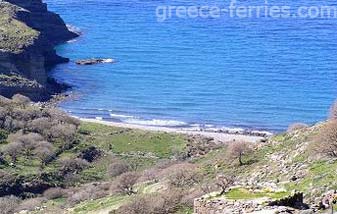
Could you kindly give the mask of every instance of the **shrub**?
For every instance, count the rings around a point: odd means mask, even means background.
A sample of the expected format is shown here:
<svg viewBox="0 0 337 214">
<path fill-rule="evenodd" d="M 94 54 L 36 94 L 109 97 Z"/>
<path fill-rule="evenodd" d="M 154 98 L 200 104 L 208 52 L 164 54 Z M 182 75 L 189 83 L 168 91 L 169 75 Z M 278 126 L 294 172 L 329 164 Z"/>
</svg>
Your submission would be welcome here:
<svg viewBox="0 0 337 214">
<path fill-rule="evenodd" d="M 90 184 L 83 186 L 76 190 L 73 194 L 69 196 L 68 201 L 71 204 L 75 204 L 88 200 L 92 200 L 104 197 L 108 195 L 108 190 L 105 185 L 96 184 L 94 183 L 95 184 Z"/>
<path fill-rule="evenodd" d="M 16 104 L 24 106 L 28 105 L 30 102 L 31 104 L 31 100 L 27 97 L 20 94 L 17 94 L 12 97 L 12 102 L 14 102 Z"/>
<path fill-rule="evenodd" d="M 6 140 L 8 136 L 8 132 L 4 130 L 0 129 L 0 143 L 2 143 Z"/>
<path fill-rule="evenodd" d="M 118 160 L 115 161 L 115 162 L 109 165 L 108 170 L 108 174 L 113 177 L 115 177 L 127 172 L 130 171 L 130 167 L 129 164 L 124 161 Z"/>
<path fill-rule="evenodd" d="M 177 164 L 173 166 L 175 167 L 169 167 L 172 168 L 171 174 L 168 176 L 169 184 L 175 187 L 179 188 L 190 187 L 198 183 L 200 179 L 200 177 L 196 167 L 191 164 Z"/>
<path fill-rule="evenodd" d="M 82 159 L 78 158 L 72 159 L 73 158 L 68 158 L 61 161 L 61 170 L 60 170 L 62 175 L 66 175 L 71 173 L 76 174 L 77 174 L 81 171 L 89 166 L 89 163 L 86 161 Z"/>
<path fill-rule="evenodd" d="M 49 189 L 45 191 L 44 190 L 43 196 L 48 199 L 51 200 L 64 197 L 65 195 L 65 190 L 61 188 L 51 188 Z"/>
<path fill-rule="evenodd" d="M 36 208 L 41 206 L 44 201 L 45 203 L 45 199 L 43 198 L 31 198 L 29 199 L 23 200 L 18 207 L 17 210 L 21 210 L 34 211 Z"/>
<path fill-rule="evenodd" d="M 240 142 L 233 142 L 229 144 L 228 149 L 228 154 L 231 158 L 238 159 L 239 164 L 241 167 L 244 163 L 243 162 L 243 157 L 248 154 L 252 151 L 252 146 L 250 143 L 242 141 L 238 141 Z"/>
<path fill-rule="evenodd" d="M 51 134 L 52 139 L 56 140 L 58 139 L 64 142 L 70 142 L 74 141 L 75 136 L 76 132 L 76 128 L 74 125 L 70 124 L 58 124 L 54 126 L 53 126 L 50 131 L 50 136 Z"/>
<path fill-rule="evenodd" d="M 177 212 L 181 206 L 182 193 L 178 191 L 170 191 L 160 194 L 151 194 L 139 196 L 134 199 L 129 203 L 119 208 L 116 212 L 118 214 L 169 214 Z"/>
<path fill-rule="evenodd" d="M 23 144 L 20 142 L 13 142 L 8 144 L 3 147 L 3 152 L 5 155 L 9 155 L 11 157 L 11 161 L 13 162 L 14 165 L 17 161 L 17 158 L 19 154 L 23 151 Z"/>
<path fill-rule="evenodd" d="M 93 146 L 92 146 L 88 148 L 87 148 L 82 151 L 81 152 L 79 156 L 79 158 L 83 159 L 91 163 L 92 162 L 99 158 L 102 154 L 102 151 Z"/>
<path fill-rule="evenodd" d="M 45 117 L 40 117 L 42 118 L 38 118 L 31 121 L 28 126 L 30 131 L 38 133 L 44 136 L 44 137 L 48 137 L 49 133 L 50 130 L 53 124 L 51 120 L 49 118 Z"/>
<path fill-rule="evenodd" d="M 331 121 L 330 121 L 322 127 L 318 136 L 317 143 L 318 143 L 316 148 L 319 153 L 322 153 L 330 157 L 332 157 L 337 158 L 337 120 L 333 120 Z"/>
<path fill-rule="evenodd" d="M 134 172 L 127 172 L 119 176 L 117 184 L 117 186 L 116 186 L 120 193 L 121 193 L 129 195 L 136 194 L 136 192 L 134 189 L 135 184 L 136 184 L 139 177 L 139 174 Z"/>
<path fill-rule="evenodd" d="M 159 181 L 158 170 L 159 169 L 154 168 L 152 169 L 148 169 L 144 171 L 143 171 L 142 175 L 140 179 L 140 181 L 144 182 L 147 181 L 152 181 L 157 182 Z"/>
<path fill-rule="evenodd" d="M 43 166 L 49 162 L 49 161 L 53 159 L 54 153 L 54 149 L 52 144 L 48 142 L 44 141 L 40 141 L 42 142 L 36 142 L 35 148 L 34 150 L 34 154 L 39 158 L 41 162 L 41 166 Z"/>
<path fill-rule="evenodd" d="M 154 213 L 152 208 L 151 201 L 153 198 L 153 196 L 138 196 L 129 203 L 121 207 L 115 212 L 113 213 L 118 214 L 150 214 Z"/>
<path fill-rule="evenodd" d="M 42 136 L 38 134 L 34 133 L 24 134 L 20 131 L 19 132 L 9 135 L 8 140 L 10 142 L 14 143 L 14 142 L 23 144 L 22 145 L 24 151 L 27 156 L 31 155 L 32 151 L 36 148 L 38 144 L 37 142 L 40 142 L 44 140 Z"/>
<path fill-rule="evenodd" d="M 292 132 L 307 128 L 308 126 L 307 124 L 301 123 L 295 123 L 293 124 L 292 124 L 288 127 L 287 132 Z"/>
<path fill-rule="evenodd" d="M 2 214 L 13 214 L 18 206 L 20 201 L 17 197 L 11 196 L 7 196 L 5 197 L 1 197 L 0 200 L 0 209 Z"/>
<path fill-rule="evenodd" d="M 80 125 L 80 121 L 77 119 L 73 117 L 71 117 L 64 112 L 58 109 L 55 108 L 45 109 L 45 116 L 52 118 L 55 120 L 58 120 L 60 124 L 69 124 L 75 126 L 76 128 Z"/>
</svg>

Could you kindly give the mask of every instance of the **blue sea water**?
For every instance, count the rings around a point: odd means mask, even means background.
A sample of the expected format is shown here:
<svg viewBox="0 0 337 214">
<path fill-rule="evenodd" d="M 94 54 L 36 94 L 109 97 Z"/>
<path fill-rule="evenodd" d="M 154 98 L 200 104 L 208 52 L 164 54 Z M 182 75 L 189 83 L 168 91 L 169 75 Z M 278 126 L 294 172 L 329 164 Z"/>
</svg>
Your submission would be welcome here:
<svg viewBox="0 0 337 214">
<path fill-rule="evenodd" d="M 164 22 L 157 22 L 155 11 L 156 7 L 162 5 L 219 5 L 228 6 L 229 2 L 217 0 L 210 1 L 180 0 L 165 1 L 161 0 L 47 0 L 50 9 L 60 14 L 65 21 L 81 30 L 82 36 L 75 41 L 57 47 L 58 54 L 72 59 L 71 63 L 59 65 L 51 73 L 59 80 L 74 85 L 73 92 L 79 95 L 75 100 L 64 102 L 59 106 L 75 115 L 90 118 L 96 117 L 123 122 L 164 126 L 195 126 L 199 124 L 220 127 L 241 127 L 245 128 L 278 131 L 286 129 L 289 124 L 296 122 L 314 123 L 326 118 L 329 107 L 337 97 L 337 19 L 298 19 L 251 18 L 229 18 L 231 17 L 182 19 L 175 17 Z M 117 64 L 102 64 L 90 66 L 75 66 L 75 60 L 93 57 L 112 58 L 117 60 Z M 271 3 L 293 6 L 317 4 L 317 0 L 295 1 L 289 0 L 272 0 Z M 335 1 L 325 1 L 324 4 L 333 5 Z M 254 0 L 249 2 L 257 4 L 265 1 Z"/>
</svg>

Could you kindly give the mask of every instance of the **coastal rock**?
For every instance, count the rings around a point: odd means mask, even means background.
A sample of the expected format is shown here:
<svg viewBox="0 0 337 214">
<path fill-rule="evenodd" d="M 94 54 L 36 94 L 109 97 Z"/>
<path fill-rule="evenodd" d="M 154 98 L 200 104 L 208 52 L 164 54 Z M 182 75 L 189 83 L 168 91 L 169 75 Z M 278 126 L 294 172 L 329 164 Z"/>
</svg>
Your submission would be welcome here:
<svg viewBox="0 0 337 214">
<path fill-rule="evenodd" d="M 78 35 L 68 30 L 60 16 L 47 10 L 47 5 L 40 0 L 0 0 L 0 11 L 1 15 L 0 24 L 2 28 L 0 32 L 0 94 L 9 98 L 18 92 L 29 97 L 34 101 L 48 99 L 50 95 L 61 91 L 63 88 L 53 80 L 48 77 L 48 71 L 50 67 L 60 63 L 68 62 L 69 59 L 58 56 L 54 48 L 55 45 L 76 37 Z"/>
<path fill-rule="evenodd" d="M 76 64 L 81 65 L 91 65 L 103 63 L 113 63 L 117 62 L 113 59 L 98 59 L 92 58 L 94 59 L 88 59 L 80 60 L 76 61 Z"/>
</svg>

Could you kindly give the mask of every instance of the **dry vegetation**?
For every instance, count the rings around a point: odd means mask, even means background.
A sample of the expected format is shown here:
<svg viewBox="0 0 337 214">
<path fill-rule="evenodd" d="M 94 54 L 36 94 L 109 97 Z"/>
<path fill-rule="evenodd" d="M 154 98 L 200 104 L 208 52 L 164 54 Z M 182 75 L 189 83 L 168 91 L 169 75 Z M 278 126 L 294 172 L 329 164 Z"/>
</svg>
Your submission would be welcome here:
<svg viewBox="0 0 337 214">
<path fill-rule="evenodd" d="M 244 162 L 243 158 L 247 155 L 252 152 L 253 146 L 253 145 L 247 142 L 241 141 L 237 142 L 233 142 L 229 143 L 228 150 L 228 156 L 238 160 L 240 166 L 241 166 L 245 163 Z"/>
<path fill-rule="evenodd" d="M 314 158 L 309 149 L 303 149 L 295 159 L 286 156 L 303 147 L 303 142 L 313 139 L 315 147 L 329 160 L 336 160 L 337 148 L 337 120 L 333 119 L 313 131 L 313 135 L 304 139 L 298 137 L 312 129 L 302 125 L 293 126 L 290 133 L 274 137 L 278 142 L 255 145 L 247 142 L 238 141 L 216 146 L 211 140 L 198 137 L 189 138 L 163 133 L 154 133 L 110 127 L 96 124 L 82 124 L 58 110 L 42 108 L 32 105 L 26 97 L 18 95 L 11 100 L 0 98 L 0 195 L 0 208 L 5 214 L 21 210 L 35 210 L 34 213 L 44 214 L 49 211 L 36 210 L 37 207 L 46 206 L 61 213 L 67 209 L 74 213 L 98 213 L 100 209 L 113 213 L 140 214 L 191 213 L 194 199 L 215 191 L 222 197 L 242 198 L 259 197 L 263 195 L 231 190 L 231 186 L 243 183 L 255 176 L 256 181 L 269 183 L 279 179 L 286 184 L 285 189 L 290 192 L 295 189 L 312 192 L 310 184 L 314 181 L 333 185 L 333 182 L 323 180 L 330 177 L 328 168 L 323 172 L 317 170 L 316 174 L 294 178 L 291 173 L 299 171 L 291 165 L 285 166 L 291 176 L 280 174 L 283 158 L 290 164 L 297 160 L 296 165 L 304 163 L 313 167 L 322 159 Z M 327 176 L 318 179 L 317 174 L 323 174 Z M 281 156 L 280 160 L 275 158 Z"/>
<path fill-rule="evenodd" d="M 337 120 L 331 120 L 326 123 L 321 129 L 319 134 L 316 140 L 317 142 L 317 146 L 316 148 L 317 152 L 330 157 L 337 158 Z"/>
</svg>

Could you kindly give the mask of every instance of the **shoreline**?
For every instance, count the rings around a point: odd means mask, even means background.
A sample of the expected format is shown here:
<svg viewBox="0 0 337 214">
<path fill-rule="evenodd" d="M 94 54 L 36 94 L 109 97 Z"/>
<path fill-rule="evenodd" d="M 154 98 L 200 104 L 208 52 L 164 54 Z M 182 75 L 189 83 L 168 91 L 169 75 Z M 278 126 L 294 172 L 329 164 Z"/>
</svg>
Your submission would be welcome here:
<svg viewBox="0 0 337 214">
<path fill-rule="evenodd" d="M 202 130 L 196 130 L 185 128 L 175 128 L 165 127 L 151 126 L 132 124 L 107 121 L 96 119 L 92 119 L 75 117 L 81 121 L 95 123 L 110 126 L 121 128 L 137 129 L 139 130 L 155 132 L 164 132 L 171 133 L 188 135 L 195 136 L 201 136 L 214 139 L 215 143 L 224 143 L 234 141 L 245 141 L 255 143 L 265 141 L 269 137 L 273 135 L 271 133 L 267 134 L 268 133 L 261 132 L 261 136 L 251 133 L 243 134 L 245 133 L 231 133 L 221 132 Z"/>
</svg>

